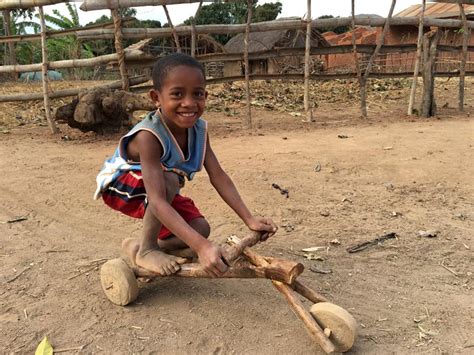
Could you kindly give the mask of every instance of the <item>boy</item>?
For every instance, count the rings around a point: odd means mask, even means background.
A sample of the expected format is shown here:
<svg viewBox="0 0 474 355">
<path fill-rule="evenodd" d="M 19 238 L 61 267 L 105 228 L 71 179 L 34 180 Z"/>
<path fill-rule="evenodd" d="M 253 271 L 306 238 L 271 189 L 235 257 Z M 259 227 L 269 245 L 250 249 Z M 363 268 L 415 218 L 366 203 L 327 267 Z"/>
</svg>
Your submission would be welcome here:
<svg viewBox="0 0 474 355">
<path fill-rule="evenodd" d="M 212 277 L 222 276 L 227 270 L 222 248 L 207 240 L 210 233 L 209 225 L 191 200 L 179 194 L 180 187 L 184 186 L 184 176 L 189 180 L 204 166 L 214 187 L 225 202 L 229 205 L 251 230 L 264 232 L 264 239 L 276 233 L 277 227 L 271 219 L 253 216 L 244 203 L 231 179 L 222 169 L 210 145 L 207 133 L 207 122 L 200 118 L 204 110 L 206 97 L 204 68 L 193 58 L 183 54 L 173 54 L 156 61 L 153 70 L 153 88 L 149 94 L 157 109 L 149 114 L 121 139 L 113 157 L 107 160 L 97 178 L 98 187 L 95 196 L 96 200 L 100 195 L 107 205 L 130 216 L 143 219 L 143 234 L 140 240 L 127 238 L 122 244 L 124 251 L 138 266 L 163 275 L 169 275 L 178 271 L 186 259 L 166 253 L 190 247 L 197 255 L 200 263 Z"/>
</svg>

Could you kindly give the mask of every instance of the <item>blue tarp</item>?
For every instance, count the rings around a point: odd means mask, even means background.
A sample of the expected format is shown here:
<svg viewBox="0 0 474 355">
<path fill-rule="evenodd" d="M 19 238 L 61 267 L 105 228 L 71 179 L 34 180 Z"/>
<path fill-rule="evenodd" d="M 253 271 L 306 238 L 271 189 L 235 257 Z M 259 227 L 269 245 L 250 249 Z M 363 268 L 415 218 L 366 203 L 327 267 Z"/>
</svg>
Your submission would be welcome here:
<svg viewBox="0 0 474 355">
<path fill-rule="evenodd" d="M 42 72 L 25 72 L 20 75 L 20 80 L 27 81 L 41 81 L 42 79 Z M 49 79 L 54 81 L 59 80 L 63 80 L 62 74 L 58 72 L 53 70 L 48 70 L 48 75 Z"/>
</svg>

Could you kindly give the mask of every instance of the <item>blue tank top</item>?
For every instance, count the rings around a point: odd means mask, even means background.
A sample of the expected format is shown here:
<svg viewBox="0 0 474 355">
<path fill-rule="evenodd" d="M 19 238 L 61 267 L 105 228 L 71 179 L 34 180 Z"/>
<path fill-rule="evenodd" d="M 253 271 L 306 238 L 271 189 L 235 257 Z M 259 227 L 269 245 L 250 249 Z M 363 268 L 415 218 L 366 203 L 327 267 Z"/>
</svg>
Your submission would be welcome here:
<svg viewBox="0 0 474 355">
<path fill-rule="evenodd" d="M 188 129 L 188 137 L 187 156 L 184 155 L 176 140 L 158 112 L 150 112 L 143 120 L 136 125 L 124 136 L 120 139 L 119 144 L 113 156 L 106 160 L 103 167 L 96 178 L 97 184 L 97 189 L 93 197 L 96 199 L 100 196 L 101 192 L 105 191 L 109 184 L 124 172 L 141 170 L 141 166 L 140 162 L 135 162 L 128 159 L 126 155 L 127 144 L 135 134 L 142 130 L 146 130 L 154 134 L 161 144 L 163 149 L 163 154 L 160 158 L 161 165 L 165 171 L 175 172 L 182 179 L 186 178 L 192 180 L 196 172 L 200 171 L 203 166 L 206 151 L 207 135 L 207 122 L 200 117 L 192 127 Z"/>
</svg>

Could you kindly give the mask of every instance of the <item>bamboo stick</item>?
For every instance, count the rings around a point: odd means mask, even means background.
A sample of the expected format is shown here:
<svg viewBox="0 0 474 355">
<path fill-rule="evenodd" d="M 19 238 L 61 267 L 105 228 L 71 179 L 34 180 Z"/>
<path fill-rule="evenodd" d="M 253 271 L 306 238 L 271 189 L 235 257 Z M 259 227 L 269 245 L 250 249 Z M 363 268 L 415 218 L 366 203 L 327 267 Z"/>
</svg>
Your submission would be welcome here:
<svg viewBox="0 0 474 355">
<path fill-rule="evenodd" d="M 121 22 L 121 17 L 117 9 L 111 9 L 111 15 L 113 20 L 114 26 L 114 42 L 116 51 L 118 58 L 119 69 L 121 77 L 122 83 L 122 88 L 125 92 L 129 90 L 129 81 L 125 64 L 125 53 L 123 47 L 122 41 Z"/>
<path fill-rule="evenodd" d="M 390 22 L 396 2 L 396 0 L 392 0 L 392 2 L 387 19 L 382 32 L 380 38 L 374 51 L 370 58 L 363 76 L 363 80 L 361 88 L 361 107 L 362 115 L 365 119 L 367 117 L 366 98 L 367 79 L 368 79 L 370 71 L 374 61 L 380 50 L 383 44 L 385 35 L 390 27 Z"/>
<path fill-rule="evenodd" d="M 420 67 L 422 47 L 424 14 L 426 6 L 426 0 L 422 0 L 422 4 L 418 29 L 417 48 L 415 65 L 412 82 L 409 101 L 408 110 L 407 114 L 412 116 L 413 112 L 413 107 L 415 99 L 416 90 L 419 73 Z"/>
<path fill-rule="evenodd" d="M 181 47 L 179 42 L 179 38 L 176 32 L 176 31 L 175 27 L 174 27 L 170 16 L 166 5 L 163 5 L 163 8 L 165 12 L 167 19 L 169 25 L 170 25 L 172 36 L 176 45 L 177 51 L 179 53 L 181 53 Z"/>
<path fill-rule="evenodd" d="M 310 64 L 311 56 L 310 58 L 311 40 L 311 31 L 312 33 L 311 24 L 311 0 L 307 0 L 307 14 L 306 19 L 307 23 L 306 30 L 305 46 L 304 73 L 304 108 L 306 115 L 306 121 L 309 122 L 313 121 L 312 114 L 312 109 L 310 108 L 309 97 L 309 92 L 310 70 Z"/>
<path fill-rule="evenodd" d="M 44 100 L 45 114 L 50 128 L 52 133 L 55 134 L 59 132 L 59 131 L 52 117 L 51 112 L 51 107 L 50 103 L 48 81 L 49 81 L 48 74 L 48 57 L 47 53 L 46 32 L 46 27 L 43 10 L 43 6 L 39 6 L 38 9 L 40 19 L 42 40 L 41 39 L 42 53 L 42 76 L 43 90 Z"/>
<path fill-rule="evenodd" d="M 363 84 L 364 84 L 358 58 L 357 47 L 356 43 L 355 30 L 356 29 L 355 24 L 355 0 L 351 0 L 351 4 L 352 26 L 352 39 L 351 37 L 352 43 L 353 53 L 354 59 L 354 63 L 356 71 L 357 77 L 359 83 L 359 87 L 362 88 Z M 361 114 L 363 117 L 362 95 L 361 97 L 360 106 L 361 110 Z"/>
<path fill-rule="evenodd" d="M 465 77 L 465 72 L 467 57 L 467 48 L 469 41 L 470 36 L 470 32 L 467 26 L 467 20 L 463 5 L 459 3 L 458 5 L 462 20 L 463 24 L 462 31 L 463 29 L 462 46 L 462 50 L 460 67 L 459 88 L 459 95 L 458 93 L 459 98 L 458 107 L 459 111 L 464 112 L 464 99 Z"/>
<path fill-rule="evenodd" d="M 244 67 L 246 95 L 247 105 L 247 123 L 246 121 L 247 128 L 252 128 L 251 105 L 250 80 L 249 78 L 250 76 L 249 54 L 248 52 L 249 44 L 250 22 L 251 24 L 252 10 L 253 4 L 252 0 L 247 0 L 247 17 L 246 28 L 244 38 Z"/>
<path fill-rule="evenodd" d="M 200 1 L 199 5 L 194 16 L 192 17 L 191 18 L 191 25 L 192 29 L 191 34 L 191 56 L 194 58 L 196 55 L 196 27 L 195 22 L 200 12 L 203 2 L 204 1 Z"/>
</svg>

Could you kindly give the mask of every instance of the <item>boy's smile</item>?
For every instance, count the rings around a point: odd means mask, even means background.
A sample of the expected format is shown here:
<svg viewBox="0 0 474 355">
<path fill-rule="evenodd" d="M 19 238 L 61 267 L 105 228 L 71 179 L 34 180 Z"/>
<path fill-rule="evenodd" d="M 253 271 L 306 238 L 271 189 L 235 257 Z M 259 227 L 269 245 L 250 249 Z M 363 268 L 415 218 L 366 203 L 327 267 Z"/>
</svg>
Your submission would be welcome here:
<svg viewBox="0 0 474 355">
<path fill-rule="evenodd" d="M 154 89 L 150 91 L 150 96 L 157 107 L 161 109 L 162 115 L 165 122 L 171 130 L 180 130 L 192 127 L 204 111 L 207 94 L 205 87 L 205 80 L 201 71 L 196 68 L 180 65 L 169 70 L 159 90 Z"/>
</svg>

